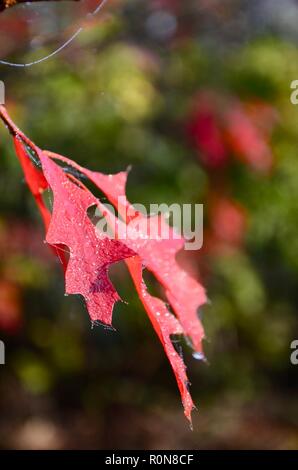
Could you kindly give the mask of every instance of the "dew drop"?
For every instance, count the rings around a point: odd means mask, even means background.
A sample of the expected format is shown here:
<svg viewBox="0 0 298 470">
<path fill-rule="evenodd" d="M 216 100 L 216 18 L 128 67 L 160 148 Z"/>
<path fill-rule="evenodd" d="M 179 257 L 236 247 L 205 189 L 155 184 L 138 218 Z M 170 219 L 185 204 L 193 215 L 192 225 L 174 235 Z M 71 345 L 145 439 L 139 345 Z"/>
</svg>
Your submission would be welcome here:
<svg viewBox="0 0 298 470">
<path fill-rule="evenodd" d="M 197 360 L 205 360 L 205 357 L 203 353 L 199 352 L 193 352 L 192 355 L 193 358 Z"/>
</svg>

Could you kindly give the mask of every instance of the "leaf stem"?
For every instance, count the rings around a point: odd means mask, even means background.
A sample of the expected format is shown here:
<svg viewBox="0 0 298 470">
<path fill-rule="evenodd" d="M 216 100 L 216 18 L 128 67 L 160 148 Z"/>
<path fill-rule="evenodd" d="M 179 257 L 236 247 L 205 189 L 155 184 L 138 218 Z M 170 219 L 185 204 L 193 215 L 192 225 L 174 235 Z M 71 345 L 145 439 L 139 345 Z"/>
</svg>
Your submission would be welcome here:
<svg viewBox="0 0 298 470">
<path fill-rule="evenodd" d="M 6 127 L 12 135 L 18 137 L 32 150 L 37 153 L 38 153 L 39 149 L 21 130 L 17 127 L 10 117 L 4 105 L 0 105 L 0 117 Z"/>
</svg>

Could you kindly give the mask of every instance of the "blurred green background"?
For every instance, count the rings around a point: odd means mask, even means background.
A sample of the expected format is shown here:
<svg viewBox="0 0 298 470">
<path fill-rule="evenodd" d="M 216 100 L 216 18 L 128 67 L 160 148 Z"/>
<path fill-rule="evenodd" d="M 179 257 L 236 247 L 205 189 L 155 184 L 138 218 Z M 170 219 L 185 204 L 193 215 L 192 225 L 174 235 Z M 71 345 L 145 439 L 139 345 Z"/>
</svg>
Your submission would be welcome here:
<svg viewBox="0 0 298 470">
<path fill-rule="evenodd" d="M 124 268 L 118 266 L 111 275 L 125 303 L 116 305 L 114 317 L 115 332 L 92 328 L 82 299 L 63 295 L 63 273 L 43 243 L 44 234 L 37 210 L 26 186 L 4 125 L 0 130 L 0 338 L 6 343 L 6 365 L 0 368 L 0 448 L 113 449 L 298 448 L 298 366 L 290 365 L 291 342 L 298 337 L 298 233 L 298 107 L 290 102 L 290 83 L 298 78 L 298 1 L 177 0 L 111 1 L 99 15 L 87 21 L 84 15 L 96 7 L 96 0 L 74 3 L 23 5 L 0 14 L 0 59 L 29 62 L 49 53 L 83 24 L 84 30 L 75 42 L 54 58 L 31 68 L 0 67 L 0 79 L 6 83 L 6 106 L 20 127 L 41 147 L 69 156 L 84 166 L 111 174 L 132 165 L 128 185 L 128 198 L 135 203 L 203 203 L 205 215 L 204 246 L 199 252 L 181 256 L 191 272 L 205 284 L 210 302 L 200 311 L 206 332 L 205 350 L 209 363 L 195 361 L 186 345 L 184 355 L 198 412 L 194 412 L 194 432 L 187 425 L 171 369 Z"/>
</svg>

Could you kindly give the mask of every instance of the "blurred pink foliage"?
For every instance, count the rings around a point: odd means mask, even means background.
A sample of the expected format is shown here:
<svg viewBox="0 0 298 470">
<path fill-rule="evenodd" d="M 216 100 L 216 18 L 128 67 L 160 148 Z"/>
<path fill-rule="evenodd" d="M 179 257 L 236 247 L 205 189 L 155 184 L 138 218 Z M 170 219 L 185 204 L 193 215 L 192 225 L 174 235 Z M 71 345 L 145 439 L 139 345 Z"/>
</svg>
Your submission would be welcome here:
<svg viewBox="0 0 298 470">
<path fill-rule="evenodd" d="M 261 101 L 243 102 L 236 98 L 223 97 L 217 92 L 205 90 L 196 95 L 186 126 L 189 139 L 197 151 L 200 161 L 209 169 L 220 169 L 228 163 L 232 157 L 242 162 L 255 171 L 268 174 L 272 167 L 274 159 L 269 143 L 272 132 L 277 119 L 277 114 L 273 107 Z"/>
</svg>

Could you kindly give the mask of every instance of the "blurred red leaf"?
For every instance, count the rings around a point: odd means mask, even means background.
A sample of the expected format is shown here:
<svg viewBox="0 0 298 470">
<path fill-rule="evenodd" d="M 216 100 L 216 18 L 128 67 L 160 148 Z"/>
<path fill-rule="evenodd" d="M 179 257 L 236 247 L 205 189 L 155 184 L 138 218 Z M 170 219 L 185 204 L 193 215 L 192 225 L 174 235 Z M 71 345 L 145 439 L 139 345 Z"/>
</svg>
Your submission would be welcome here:
<svg viewBox="0 0 298 470">
<path fill-rule="evenodd" d="M 210 211 L 209 215 L 210 219 L 210 230 L 206 242 L 207 240 L 206 246 L 213 255 L 223 251 L 227 248 L 236 248 L 242 245 L 244 239 L 247 223 L 247 215 L 245 209 L 237 202 L 229 198 L 222 196 L 214 196 L 210 202 Z"/>
<path fill-rule="evenodd" d="M 190 139 L 198 153 L 200 159 L 205 166 L 211 170 L 221 169 L 228 161 L 231 155 L 258 172 L 267 174 L 273 166 L 273 156 L 269 142 L 270 135 L 277 116 L 272 107 L 260 101 L 244 103 L 233 98 L 229 99 L 211 91 L 202 91 L 195 97 L 191 112 L 187 122 L 187 131 Z"/>
<path fill-rule="evenodd" d="M 11 282 L 4 280 L 0 280 L 0 329 L 10 334 L 15 333 L 19 330 L 22 324 L 21 306 L 20 293 L 18 286 Z"/>
<path fill-rule="evenodd" d="M 273 161 L 273 156 L 269 145 L 267 133 L 261 130 L 245 108 L 243 106 L 235 104 L 226 114 L 226 130 L 227 140 L 233 153 L 238 158 L 249 165 L 255 170 L 264 173 L 268 173 L 272 167 Z"/>
<path fill-rule="evenodd" d="M 196 97 L 195 104 L 188 122 L 187 127 L 188 133 L 196 149 L 199 153 L 200 158 L 207 168 L 213 169 L 220 168 L 225 165 L 228 159 L 228 152 L 225 144 L 224 135 L 219 118 L 217 115 L 217 110 L 218 104 L 215 96 L 211 93 L 203 92 Z"/>
</svg>

